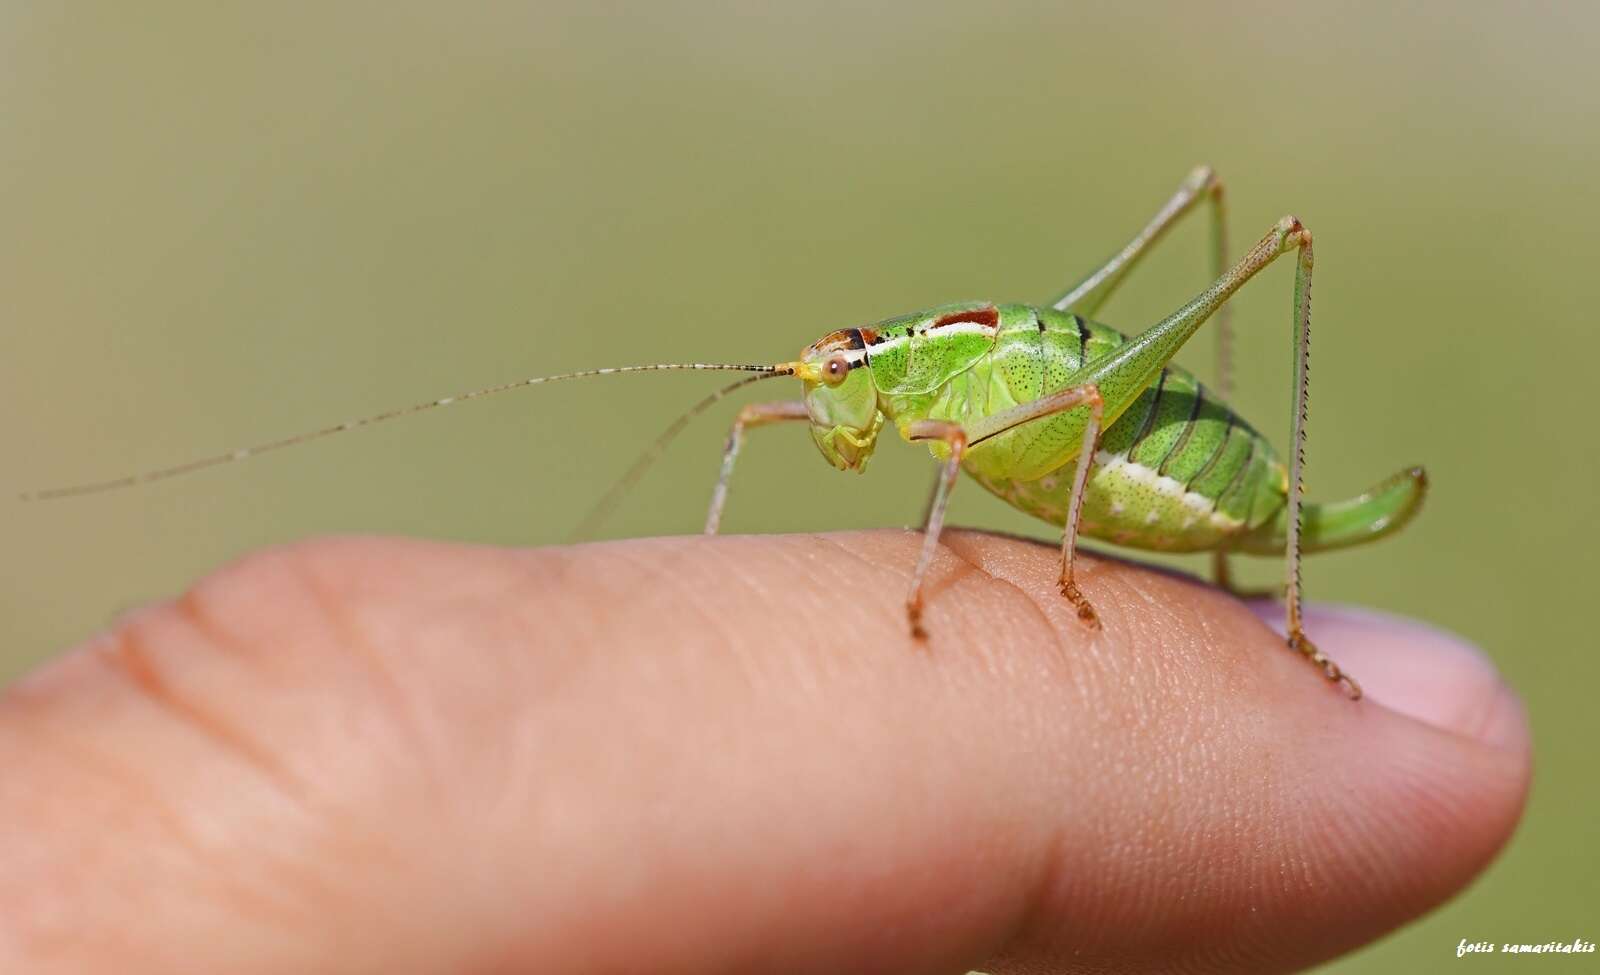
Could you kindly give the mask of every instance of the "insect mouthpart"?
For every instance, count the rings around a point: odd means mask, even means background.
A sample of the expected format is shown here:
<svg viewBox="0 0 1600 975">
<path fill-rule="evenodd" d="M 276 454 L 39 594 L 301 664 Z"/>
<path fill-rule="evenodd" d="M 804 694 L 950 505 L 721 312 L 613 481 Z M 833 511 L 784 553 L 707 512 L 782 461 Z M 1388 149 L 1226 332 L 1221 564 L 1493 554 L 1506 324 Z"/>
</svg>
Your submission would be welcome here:
<svg viewBox="0 0 1600 975">
<path fill-rule="evenodd" d="M 875 447 L 877 437 L 884 418 L 880 412 L 874 425 L 864 430 L 857 430 L 841 425 L 821 425 L 814 422 L 811 426 L 812 436 L 823 456 L 838 470 L 852 470 L 862 472 Z"/>
<path fill-rule="evenodd" d="M 862 471 L 873 450 L 886 417 L 879 406 L 876 387 L 869 368 L 855 368 L 837 352 L 830 352 L 819 361 L 807 357 L 798 373 L 805 382 L 804 399 L 813 439 L 826 460 L 837 469 Z"/>
</svg>

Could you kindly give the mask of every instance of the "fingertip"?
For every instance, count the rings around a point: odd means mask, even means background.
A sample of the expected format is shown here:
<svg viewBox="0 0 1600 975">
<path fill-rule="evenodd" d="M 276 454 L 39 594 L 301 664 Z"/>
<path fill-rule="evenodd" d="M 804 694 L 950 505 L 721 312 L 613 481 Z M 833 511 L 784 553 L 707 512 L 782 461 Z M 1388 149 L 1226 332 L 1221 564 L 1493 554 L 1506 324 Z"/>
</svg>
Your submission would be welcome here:
<svg viewBox="0 0 1600 975">
<path fill-rule="evenodd" d="M 1486 651 L 1463 638 L 1433 625 L 1372 609 L 1345 605 L 1310 605 L 1305 610 L 1305 628 L 1319 648 L 1359 681 L 1369 699 L 1388 709 L 1478 743 L 1510 751 L 1526 751 L 1531 745 L 1526 713 L 1518 696 L 1500 675 Z M 1280 633 L 1283 628 L 1282 607 L 1274 601 L 1251 601 L 1250 609 Z"/>
</svg>

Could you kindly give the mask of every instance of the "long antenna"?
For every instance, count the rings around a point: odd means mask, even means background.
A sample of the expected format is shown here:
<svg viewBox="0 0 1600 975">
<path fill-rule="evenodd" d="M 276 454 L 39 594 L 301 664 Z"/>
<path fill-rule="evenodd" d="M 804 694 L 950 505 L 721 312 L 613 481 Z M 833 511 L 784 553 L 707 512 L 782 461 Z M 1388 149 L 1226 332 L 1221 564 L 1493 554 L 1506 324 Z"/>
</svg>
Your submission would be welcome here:
<svg viewBox="0 0 1600 975">
<path fill-rule="evenodd" d="M 793 370 L 786 365 L 691 363 L 664 363 L 594 369 L 519 380 L 419 403 L 287 437 L 202 458 L 173 466 L 123 476 L 107 480 L 22 493 L 19 498 L 24 501 L 53 500 L 132 487 L 187 474 L 397 418 L 529 386 L 594 376 L 666 370 L 737 371 L 762 373 L 761 378 L 789 374 Z"/>
<path fill-rule="evenodd" d="M 579 524 L 568 537 L 568 541 L 577 541 L 590 536 L 615 509 L 624 496 L 637 484 L 641 477 L 691 421 L 731 393 L 762 380 L 791 374 L 775 367 L 771 372 L 739 380 L 708 395 L 686 410 L 670 423 L 651 445 L 641 452 L 629 468 L 590 509 Z"/>
</svg>

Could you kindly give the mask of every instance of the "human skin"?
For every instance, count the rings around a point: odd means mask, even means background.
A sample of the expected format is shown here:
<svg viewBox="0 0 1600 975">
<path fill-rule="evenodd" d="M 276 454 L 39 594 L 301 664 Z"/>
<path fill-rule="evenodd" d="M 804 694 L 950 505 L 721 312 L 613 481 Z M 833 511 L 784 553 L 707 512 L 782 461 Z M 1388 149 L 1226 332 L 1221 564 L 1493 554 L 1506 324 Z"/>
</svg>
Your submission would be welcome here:
<svg viewBox="0 0 1600 975">
<path fill-rule="evenodd" d="M 1529 738 L 1521 706 L 1482 655 L 1450 635 L 1405 620 L 1313 607 L 1308 631 L 1369 693 L 1354 703 L 1289 650 L 1249 607 L 1193 579 L 1088 555 L 1078 578 L 1105 625 L 1090 633 L 1056 591 L 1053 547 L 951 530 L 929 577 L 926 644 L 908 638 L 901 597 L 920 536 L 887 531 L 830 535 L 654 539 L 524 551 L 371 537 L 320 540 L 254 554 L 12 685 L 0 704 L 0 970 L 24 972 L 650 972 L 1287 971 L 1360 946 L 1453 895 L 1489 862 L 1514 829 L 1529 785 Z"/>
</svg>

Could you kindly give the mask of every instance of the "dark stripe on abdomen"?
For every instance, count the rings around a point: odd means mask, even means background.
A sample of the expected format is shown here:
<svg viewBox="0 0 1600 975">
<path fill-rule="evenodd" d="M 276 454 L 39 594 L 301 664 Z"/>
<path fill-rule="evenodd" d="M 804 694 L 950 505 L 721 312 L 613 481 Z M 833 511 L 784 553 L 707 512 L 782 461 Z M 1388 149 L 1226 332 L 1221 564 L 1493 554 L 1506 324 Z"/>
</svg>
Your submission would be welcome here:
<svg viewBox="0 0 1600 975">
<path fill-rule="evenodd" d="M 1159 380 L 1156 385 L 1146 388 L 1129 408 L 1103 432 L 1099 449 L 1111 455 L 1131 454 L 1131 448 L 1144 434 L 1155 416 L 1160 384 Z"/>
<path fill-rule="evenodd" d="M 1232 412 L 1201 384 L 1197 389 L 1195 410 L 1180 439 L 1164 460 L 1159 472 L 1184 484 L 1186 488 L 1206 471 L 1222 453 L 1234 421 Z"/>
<path fill-rule="evenodd" d="M 1166 369 L 1161 374 L 1155 408 L 1150 422 L 1131 448 L 1129 460 L 1151 470 L 1157 470 L 1169 456 L 1194 415 L 1198 385 L 1192 377 L 1180 370 Z"/>
</svg>

